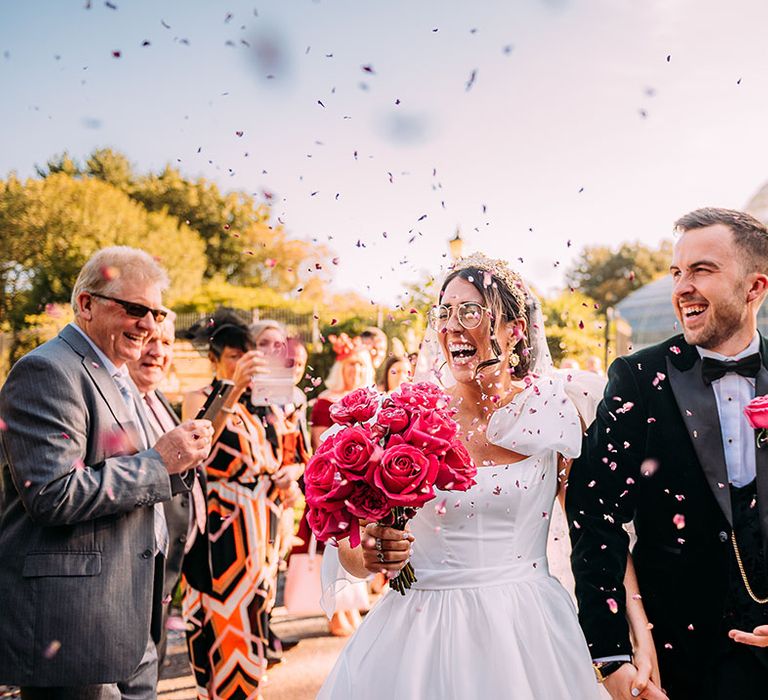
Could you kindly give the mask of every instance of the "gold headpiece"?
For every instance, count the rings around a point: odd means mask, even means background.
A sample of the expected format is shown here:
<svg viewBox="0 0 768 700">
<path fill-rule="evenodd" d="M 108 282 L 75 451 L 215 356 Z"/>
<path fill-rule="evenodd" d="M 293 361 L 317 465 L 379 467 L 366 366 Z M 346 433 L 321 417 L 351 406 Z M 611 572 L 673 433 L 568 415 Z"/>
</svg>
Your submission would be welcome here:
<svg viewBox="0 0 768 700">
<path fill-rule="evenodd" d="M 460 258 L 453 264 L 452 269 L 454 271 L 470 268 L 475 268 L 488 273 L 500 280 L 506 285 L 516 300 L 520 309 L 525 311 L 527 296 L 524 283 L 519 274 L 513 271 L 505 260 L 490 258 L 482 253 L 476 252 L 468 256 Z"/>
</svg>

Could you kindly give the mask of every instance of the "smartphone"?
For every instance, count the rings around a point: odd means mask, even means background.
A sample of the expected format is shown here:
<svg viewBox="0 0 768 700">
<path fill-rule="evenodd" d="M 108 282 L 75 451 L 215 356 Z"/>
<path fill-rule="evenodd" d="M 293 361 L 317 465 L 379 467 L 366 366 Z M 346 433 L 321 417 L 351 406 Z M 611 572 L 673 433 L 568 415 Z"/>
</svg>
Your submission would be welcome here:
<svg viewBox="0 0 768 700">
<path fill-rule="evenodd" d="M 234 388 L 234 383 L 229 380 L 221 380 L 215 391 L 212 391 L 205 403 L 197 414 L 196 419 L 204 419 L 214 421 L 218 415 L 224 403 Z"/>
<path fill-rule="evenodd" d="M 256 406 L 278 405 L 283 406 L 292 402 L 294 393 L 294 368 L 296 363 L 297 349 L 297 344 L 295 340 L 291 339 L 286 343 L 284 351 L 266 356 L 266 373 L 254 375 L 251 384 L 251 403 Z"/>
</svg>

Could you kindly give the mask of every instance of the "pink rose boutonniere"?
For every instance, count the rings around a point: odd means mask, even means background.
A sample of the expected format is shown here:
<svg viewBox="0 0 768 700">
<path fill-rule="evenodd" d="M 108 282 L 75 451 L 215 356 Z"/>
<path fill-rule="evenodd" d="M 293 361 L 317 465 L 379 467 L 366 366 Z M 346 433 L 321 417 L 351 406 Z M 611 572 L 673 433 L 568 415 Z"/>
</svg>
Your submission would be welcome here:
<svg viewBox="0 0 768 700">
<path fill-rule="evenodd" d="M 768 442 L 768 395 L 755 397 L 744 409 L 744 413 L 751 426 L 756 432 L 756 444 L 758 448 L 764 447 Z"/>
</svg>

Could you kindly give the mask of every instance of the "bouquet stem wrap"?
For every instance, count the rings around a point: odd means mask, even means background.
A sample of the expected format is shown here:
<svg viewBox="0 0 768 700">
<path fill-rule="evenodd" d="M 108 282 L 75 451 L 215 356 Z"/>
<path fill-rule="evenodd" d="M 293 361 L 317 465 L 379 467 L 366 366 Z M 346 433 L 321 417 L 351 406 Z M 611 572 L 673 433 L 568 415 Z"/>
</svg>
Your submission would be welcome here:
<svg viewBox="0 0 768 700">
<path fill-rule="evenodd" d="M 389 581 L 390 588 L 396 591 L 405 596 L 405 591 L 410 588 L 417 580 L 414 570 L 409 560 L 397 575 Z M 389 526 L 395 529 L 404 531 L 409 518 L 405 515 L 405 509 L 401 507 L 395 507 L 393 510 L 394 522 Z M 380 522 L 379 525 L 387 525 Z"/>
</svg>

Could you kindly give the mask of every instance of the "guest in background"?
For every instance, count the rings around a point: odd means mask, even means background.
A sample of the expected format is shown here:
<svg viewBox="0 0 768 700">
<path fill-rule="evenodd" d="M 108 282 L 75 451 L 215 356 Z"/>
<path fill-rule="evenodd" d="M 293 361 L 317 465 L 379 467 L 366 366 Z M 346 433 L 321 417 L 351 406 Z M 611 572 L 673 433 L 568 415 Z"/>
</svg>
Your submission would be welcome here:
<svg viewBox="0 0 768 700">
<path fill-rule="evenodd" d="M 374 386 L 374 370 L 369 349 L 359 338 L 352 339 L 344 333 L 338 336 L 329 336 L 336 358 L 325 382 L 326 388 L 318 397 L 312 409 L 311 420 L 312 448 L 316 449 L 322 435 L 332 424 L 330 416 L 330 407 L 348 393 L 358 388 Z M 365 581 L 349 576 L 341 568 L 339 573 L 351 582 L 336 597 L 336 609 L 330 621 L 330 632 L 336 636 L 350 636 L 361 620 L 359 611 L 368 609 L 369 603 L 367 587 Z M 305 543 L 293 549 L 297 552 L 306 552 L 311 535 L 311 530 L 307 521 L 307 513 L 306 508 L 297 535 Z"/>
<path fill-rule="evenodd" d="M 598 356 L 592 355 L 585 358 L 585 370 L 602 376 L 605 374 L 603 368 L 601 359 Z"/>
<path fill-rule="evenodd" d="M 559 369 L 565 369 L 580 370 L 580 364 L 576 359 L 572 358 L 563 358 L 559 364 Z"/>
<path fill-rule="evenodd" d="M 370 353 L 374 371 L 375 372 L 379 369 L 386 359 L 389 342 L 387 336 L 383 330 L 375 326 L 371 326 L 364 329 L 359 338 L 361 343 L 368 348 Z"/>
<path fill-rule="evenodd" d="M 272 477 L 275 485 L 268 495 L 270 501 L 269 540 L 275 548 L 268 558 L 277 564 L 270 572 L 271 579 L 264 579 L 265 594 L 262 599 L 264 604 L 261 608 L 251 607 L 251 615 L 260 617 L 259 626 L 269 630 L 268 656 L 270 661 L 280 660 L 283 651 L 295 645 L 297 640 L 283 640 L 276 635 L 270 626 L 271 610 L 274 605 L 277 586 L 278 567 L 290 548 L 293 537 L 293 505 L 300 493 L 298 481 L 309 458 L 310 448 L 299 424 L 300 414 L 292 402 L 282 405 L 272 403 L 261 405 L 253 402 L 258 398 L 251 391 L 245 403 L 249 411 L 260 419 L 264 427 L 275 459 L 280 467 Z M 250 326 L 251 341 L 256 350 L 266 356 L 285 358 L 288 344 L 285 330 L 279 322 L 272 320 L 262 320 Z M 256 620 L 252 620 L 253 626 L 257 626 Z"/>
<path fill-rule="evenodd" d="M 306 439 L 306 444 L 310 445 L 307 409 L 307 397 L 305 392 L 301 389 L 300 385 L 304 378 L 306 372 L 308 360 L 308 353 L 304 344 L 297 338 L 288 339 L 293 342 L 295 347 L 294 382 L 294 388 L 292 406 L 298 415 L 298 424 Z M 290 406 L 285 409 L 290 414 Z"/>
<path fill-rule="evenodd" d="M 272 494 L 275 488 L 274 476 L 280 465 L 274 455 L 261 420 L 247 411 L 245 394 L 253 377 L 264 372 L 264 356 L 253 348 L 248 327 L 232 312 L 220 310 L 212 317 L 189 330 L 194 343 L 205 342 L 215 373 L 212 385 L 185 395 L 182 412 L 184 417 L 196 415 L 210 393 L 224 380 L 233 381 L 234 387 L 214 425 L 214 442 L 210 456 L 204 464 L 207 480 L 209 538 L 199 538 L 189 555 L 203 566 L 210 564 L 209 581 L 201 574 L 198 587 L 188 586 L 183 603 L 183 614 L 188 627 L 187 640 L 199 698 L 241 698 L 258 696 L 260 682 L 265 671 L 269 631 L 251 611 L 264 609 L 272 592 L 270 588 L 276 568 L 279 543 L 270 542 L 270 519 L 278 507 Z M 187 565 L 184 573 L 188 584 L 192 573 Z"/>
<path fill-rule="evenodd" d="M 316 450 L 320 437 L 333 423 L 330 417 L 330 407 L 348 393 L 358 388 L 374 385 L 374 369 L 369 348 L 357 338 L 352 339 L 345 333 L 338 336 L 329 336 L 335 355 L 335 361 L 325 381 L 326 389 L 320 393 L 313 407 L 311 415 L 311 431 L 312 449 Z"/>
<path fill-rule="evenodd" d="M 169 545 L 165 560 L 162 606 L 162 619 L 161 636 L 157 644 L 158 667 L 162 668 L 165 657 L 167 642 L 167 630 L 166 625 L 171 608 L 173 594 L 180 580 L 185 551 L 196 536 L 205 532 L 206 517 L 205 486 L 197 478 L 190 492 L 179 493 L 163 504 L 169 537 Z M 165 320 L 159 324 L 144 345 L 141 355 L 138 359 L 127 363 L 130 376 L 139 391 L 148 425 L 155 436 L 164 435 L 181 422 L 164 394 L 158 388 L 166 380 L 173 361 L 173 351 L 175 340 L 175 314 L 170 311 Z M 120 690 L 125 694 L 129 692 L 129 684 L 120 684 Z"/>
<path fill-rule="evenodd" d="M 402 384 L 411 380 L 412 374 L 412 369 L 410 361 L 405 357 L 393 355 L 389 357 L 383 366 L 383 390 L 388 394 L 393 392 Z"/>
</svg>

